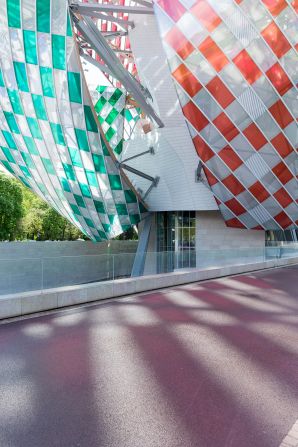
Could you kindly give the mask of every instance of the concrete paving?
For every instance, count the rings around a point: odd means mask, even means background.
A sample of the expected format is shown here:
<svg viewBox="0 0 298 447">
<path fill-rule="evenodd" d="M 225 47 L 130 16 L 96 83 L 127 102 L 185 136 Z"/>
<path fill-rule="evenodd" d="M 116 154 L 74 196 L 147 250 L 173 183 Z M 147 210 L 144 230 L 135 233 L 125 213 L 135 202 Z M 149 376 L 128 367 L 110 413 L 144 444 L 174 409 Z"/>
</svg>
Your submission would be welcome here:
<svg viewBox="0 0 298 447">
<path fill-rule="evenodd" d="M 177 287 L 64 311 L 0 325 L 0 447 L 278 447 L 290 441 L 295 444 L 294 434 L 298 415 L 298 268 L 294 266 Z"/>
</svg>

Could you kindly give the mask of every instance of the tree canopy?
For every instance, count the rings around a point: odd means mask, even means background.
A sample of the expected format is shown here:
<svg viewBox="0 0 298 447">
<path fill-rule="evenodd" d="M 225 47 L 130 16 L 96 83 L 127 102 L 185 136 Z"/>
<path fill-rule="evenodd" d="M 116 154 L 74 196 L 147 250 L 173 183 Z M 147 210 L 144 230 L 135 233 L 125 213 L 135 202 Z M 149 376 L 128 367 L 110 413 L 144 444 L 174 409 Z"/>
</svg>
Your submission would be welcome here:
<svg viewBox="0 0 298 447">
<path fill-rule="evenodd" d="M 25 187 L 19 180 L 0 172 L 0 240 L 68 240 L 87 239 L 82 233 L 66 219 L 59 214 L 36 195 L 31 192 L 29 188 Z M 138 237 L 134 228 L 128 229 L 128 231 L 117 237 L 117 239 L 124 240 L 137 239 Z"/>
<path fill-rule="evenodd" d="M 13 240 L 18 232 L 20 228 L 20 221 L 24 214 L 24 210 L 22 205 L 23 197 L 22 189 L 19 183 L 15 180 L 4 175 L 5 174 L 0 174 L 0 240 Z"/>
<path fill-rule="evenodd" d="M 81 232 L 38 197 L 34 194 L 20 182 L 12 177 L 0 173 L 0 240 L 22 240 L 26 239 L 37 240 L 73 240 L 84 237 Z"/>
</svg>

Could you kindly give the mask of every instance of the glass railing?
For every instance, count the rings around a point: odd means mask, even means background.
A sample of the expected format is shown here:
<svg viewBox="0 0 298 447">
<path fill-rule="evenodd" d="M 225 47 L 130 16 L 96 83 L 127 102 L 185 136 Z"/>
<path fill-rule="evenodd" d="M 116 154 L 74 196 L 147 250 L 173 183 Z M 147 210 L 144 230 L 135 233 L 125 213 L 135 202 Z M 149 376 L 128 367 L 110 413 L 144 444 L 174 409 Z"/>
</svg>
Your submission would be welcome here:
<svg viewBox="0 0 298 447">
<path fill-rule="evenodd" d="M 112 281 L 131 277 L 134 263 L 143 266 L 142 271 L 143 276 L 155 274 L 160 274 L 193 269 L 207 269 L 261 262 L 274 259 L 298 257 L 298 244 L 289 243 L 281 245 L 269 246 L 261 248 L 248 248 L 203 250 L 186 250 L 175 252 L 149 252 L 145 255 L 132 253 L 73 256 L 68 256 L 37 258 L 0 259 L 0 296 L 10 294 L 63 287 L 105 281 Z"/>
</svg>

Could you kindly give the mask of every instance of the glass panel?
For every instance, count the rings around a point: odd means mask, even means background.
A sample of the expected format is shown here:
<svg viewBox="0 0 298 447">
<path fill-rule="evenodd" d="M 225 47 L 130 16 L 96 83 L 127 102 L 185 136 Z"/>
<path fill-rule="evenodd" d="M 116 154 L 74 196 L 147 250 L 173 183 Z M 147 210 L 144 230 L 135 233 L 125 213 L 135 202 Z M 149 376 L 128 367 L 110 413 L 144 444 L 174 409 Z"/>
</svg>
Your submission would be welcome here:
<svg viewBox="0 0 298 447">
<path fill-rule="evenodd" d="M 21 26 L 20 7 L 20 0 L 7 0 L 7 6 L 8 22 L 8 26 L 11 27 L 20 28 Z"/>
<path fill-rule="evenodd" d="M 70 100 L 71 102 L 80 103 L 82 102 L 81 86 L 80 79 L 80 73 L 68 72 L 67 74 L 68 78 L 69 94 Z"/>
<path fill-rule="evenodd" d="M 51 16 L 50 11 L 50 0 L 35 0 L 37 1 L 36 5 L 37 11 L 37 29 L 39 32 L 48 33 L 50 32 L 50 20 Z"/>
<path fill-rule="evenodd" d="M 52 52 L 53 64 L 53 68 L 64 70 L 65 68 L 65 37 L 60 35 L 53 34 L 52 37 Z"/>
<path fill-rule="evenodd" d="M 53 80 L 52 69 L 48 67 L 40 67 L 40 71 L 42 87 L 44 96 L 55 97 Z"/>
<path fill-rule="evenodd" d="M 21 62 L 14 62 L 16 61 L 13 62 L 16 78 L 19 90 L 27 92 L 29 92 L 29 88 L 28 83 L 25 66 L 25 64 Z"/>
<path fill-rule="evenodd" d="M 23 33 L 24 40 L 25 54 L 26 62 L 30 64 L 35 64 L 36 66 L 38 62 L 37 58 L 36 43 L 36 33 L 33 31 L 28 30 L 24 30 Z"/>
<path fill-rule="evenodd" d="M 189 212 L 183 212 L 183 227 L 188 226 L 189 226 Z"/>
<path fill-rule="evenodd" d="M 12 107 L 15 114 L 18 114 L 23 115 L 23 112 L 18 92 L 15 90 L 10 90 L 8 89 L 7 91 L 10 101 Z"/>
<path fill-rule="evenodd" d="M 85 151 L 89 151 L 89 146 L 86 133 L 84 130 L 79 129 L 75 128 L 75 132 L 77 140 L 78 146 L 81 150 Z"/>
<path fill-rule="evenodd" d="M 45 120 L 47 120 L 46 110 L 45 112 L 43 97 L 40 95 L 32 94 L 32 98 L 36 115 L 38 119 Z"/>
<path fill-rule="evenodd" d="M 183 236 L 182 245 L 183 249 L 189 249 L 190 241 L 190 233 L 189 228 L 184 228 L 183 231 Z"/>
</svg>

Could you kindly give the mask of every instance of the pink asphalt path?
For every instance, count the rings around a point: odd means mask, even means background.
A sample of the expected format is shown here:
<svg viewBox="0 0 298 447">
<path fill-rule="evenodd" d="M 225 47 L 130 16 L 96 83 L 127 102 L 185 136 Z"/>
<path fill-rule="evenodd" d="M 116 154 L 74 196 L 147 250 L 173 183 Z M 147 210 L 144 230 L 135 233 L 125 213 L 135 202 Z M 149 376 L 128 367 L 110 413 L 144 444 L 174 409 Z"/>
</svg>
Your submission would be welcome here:
<svg viewBox="0 0 298 447">
<path fill-rule="evenodd" d="M 24 320 L 8 322 L 0 326 L 0 447 L 278 447 L 298 418 L 298 267 L 294 266 L 182 286 L 82 307 L 32 317 Z"/>
</svg>

